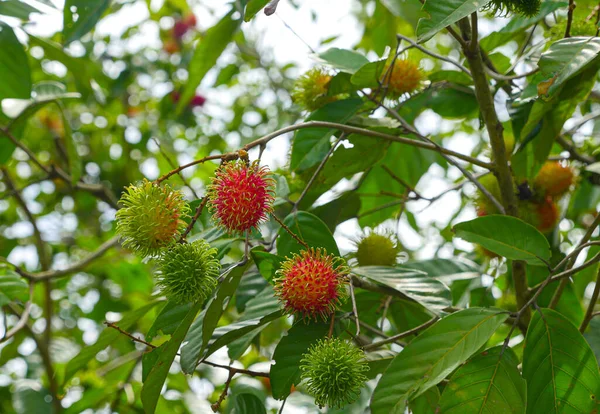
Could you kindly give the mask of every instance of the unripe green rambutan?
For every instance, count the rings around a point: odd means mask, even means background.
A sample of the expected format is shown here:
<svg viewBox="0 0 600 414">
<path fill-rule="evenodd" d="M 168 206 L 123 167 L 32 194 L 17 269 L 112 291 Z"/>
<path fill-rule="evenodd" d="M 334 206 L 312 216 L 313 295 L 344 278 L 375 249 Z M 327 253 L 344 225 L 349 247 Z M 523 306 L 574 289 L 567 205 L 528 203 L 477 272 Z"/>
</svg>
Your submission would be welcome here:
<svg viewBox="0 0 600 414">
<path fill-rule="evenodd" d="M 339 305 L 346 297 L 345 280 L 349 270 L 343 263 L 342 259 L 333 255 L 328 255 L 324 249 L 310 249 L 294 255 L 282 263 L 281 267 L 276 273 L 277 277 L 274 281 L 276 294 L 282 303 L 286 311 L 291 314 L 297 314 L 308 319 L 316 319 L 319 315 L 325 320 Z"/>
<path fill-rule="evenodd" d="M 321 407 L 340 408 L 357 400 L 361 390 L 367 380 L 364 374 L 369 368 L 366 362 L 364 352 L 349 342 L 338 338 L 321 340 L 310 348 L 301 361 L 301 376 L 307 388 L 308 393 L 315 398 L 315 403 Z"/>
<path fill-rule="evenodd" d="M 213 214 L 213 218 L 217 224 L 230 233 L 242 233 L 256 227 L 267 218 L 267 214 L 272 211 L 274 199 L 274 189 L 275 183 L 273 179 L 269 177 L 270 171 L 265 167 L 260 167 L 257 161 L 249 165 L 243 160 L 225 163 L 217 170 L 208 189 L 207 195 L 209 199 L 208 207 Z"/>
<path fill-rule="evenodd" d="M 122 238 L 124 247 L 129 248 L 142 256 L 157 255 L 164 248 L 175 242 L 180 232 L 185 226 L 183 219 L 189 215 L 190 208 L 184 200 L 181 192 L 172 190 L 169 186 L 160 186 L 145 180 L 139 184 L 127 187 L 120 200 L 123 207 L 116 212 L 117 226 L 117 232 Z"/>
<path fill-rule="evenodd" d="M 489 200 L 489 198 L 479 191 L 477 193 L 477 197 L 475 201 L 477 212 L 480 216 L 491 214 L 499 214 L 498 210 L 494 204 Z M 501 202 L 502 198 L 499 184 L 495 176 L 491 174 L 488 174 L 478 179 L 481 185 L 497 200 Z"/>
<path fill-rule="evenodd" d="M 510 13 L 514 13 L 523 15 L 527 17 L 533 17 L 539 13 L 541 5 L 541 0 L 491 0 L 484 8 L 492 11 L 493 13 L 506 15 Z"/>
<path fill-rule="evenodd" d="M 387 235 L 371 232 L 370 234 L 355 242 L 357 250 L 353 255 L 357 260 L 359 266 L 394 266 L 397 262 L 397 257 L 401 248 L 397 240 L 391 234 Z"/>
<path fill-rule="evenodd" d="M 176 244 L 162 254 L 158 260 L 158 277 L 157 284 L 160 288 L 162 293 L 170 300 L 177 303 L 183 303 L 203 301 L 207 299 L 216 287 L 221 265 L 216 258 L 217 249 L 211 247 L 207 241 L 201 239 L 191 243 Z"/>
<path fill-rule="evenodd" d="M 333 77 L 321 68 L 313 68 L 296 80 L 291 95 L 294 102 L 303 108 L 309 111 L 314 111 L 331 102 L 338 100 L 340 96 L 328 96 L 329 83 Z"/>
</svg>

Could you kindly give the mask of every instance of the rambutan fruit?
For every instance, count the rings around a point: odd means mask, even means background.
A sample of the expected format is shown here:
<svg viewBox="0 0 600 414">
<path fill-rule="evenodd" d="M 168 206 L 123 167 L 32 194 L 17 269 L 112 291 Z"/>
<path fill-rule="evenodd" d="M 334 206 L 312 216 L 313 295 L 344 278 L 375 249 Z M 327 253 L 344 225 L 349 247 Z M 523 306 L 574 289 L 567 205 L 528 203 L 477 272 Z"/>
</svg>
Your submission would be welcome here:
<svg viewBox="0 0 600 414">
<path fill-rule="evenodd" d="M 393 63 L 391 69 L 389 63 L 384 69 L 381 80 L 382 84 L 387 86 L 387 94 L 390 98 L 397 99 L 402 95 L 407 93 L 409 94 L 417 90 L 420 86 L 423 80 L 424 76 L 417 64 L 409 60 L 397 58 Z"/>
<path fill-rule="evenodd" d="M 265 167 L 260 167 L 257 161 L 250 164 L 242 160 L 228 162 L 219 167 L 208 189 L 207 195 L 209 199 L 208 206 L 217 224 L 230 233 L 241 233 L 255 228 L 266 219 L 268 214 L 272 211 L 274 199 L 274 191 L 275 181 L 269 177 L 270 171 Z"/>
<path fill-rule="evenodd" d="M 359 266 L 394 266 L 397 262 L 397 257 L 401 247 L 395 237 L 391 234 L 388 235 L 372 232 L 355 242 L 356 246 L 356 251 L 353 255 L 356 259 Z"/>
<path fill-rule="evenodd" d="M 527 17 L 533 17 L 539 13 L 541 5 L 541 0 L 492 0 L 483 8 L 491 11 L 495 14 L 507 15 L 511 13 L 521 14 Z"/>
<path fill-rule="evenodd" d="M 139 184 L 127 187 L 120 200 L 122 207 L 116 212 L 117 226 L 117 232 L 122 238 L 123 246 L 130 249 L 143 256 L 156 255 L 164 248 L 175 242 L 180 232 L 185 226 L 184 218 L 189 215 L 190 209 L 181 192 L 172 190 L 169 186 L 160 186 L 145 180 Z"/>
<path fill-rule="evenodd" d="M 556 225 L 558 223 L 559 215 L 558 207 L 551 197 L 547 197 L 540 202 L 534 201 L 527 201 L 519 203 L 519 215 L 522 220 L 537 228 L 540 232 L 545 233 L 550 232 Z"/>
<path fill-rule="evenodd" d="M 491 202 L 489 198 L 479 191 L 477 193 L 477 197 L 475 200 L 476 209 L 479 216 L 490 214 L 498 214 L 499 212 L 495 205 Z M 499 184 L 496 177 L 492 174 L 488 174 L 483 176 L 478 179 L 481 185 L 497 200 L 501 202 L 502 198 Z M 482 214 L 478 213 L 482 212 Z"/>
<path fill-rule="evenodd" d="M 319 407 L 341 408 L 356 401 L 360 394 L 361 388 L 365 385 L 367 378 L 363 373 L 369 370 L 364 352 L 349 342 L 338 338 L 320 340 L 305 353 L 301 361 L 301 377 L 307 388 L 307 392 L 315 398 L 315 402 Z"/>
<path fill-rule="evenodd" d="M 195 107 L 201 107 L 205 104 L 206 100 L 206 99 L 204 96 L 196 94 L 190 101 L 190 106 Z"/>
<path fill-rule="evenodd" d="M 167 39 L 163 44 L 163 50 L 169 54 L 173 54 L 178 52 L 180 49 L 178 42 L 172 39 Z"/>
<path fill-rule="evenodd" d="M 301 107 L 312 112 L 331 102 L 338 100 L 340 96 L 328 96 L 328 88 L 332 77 L 324 68 L 313 68 L 296 80 L 294 87 L 291 93 L 292 100 Z"/>
<path fill-rule="evenodd" d="M 183 22 L 191 29 L 196 27 L 197 23 L 197 19 L 195 15 L 192 13 L 190 13 L 183 18 Z"/>
<path fill-rule="evenodd" d="M 160 288 L 162 293 L 171 301 L 178 303 L 183 303 L 203 301 L 209 297 L 216 287 L 221 265 L 216 258 L 217 249 L 211 247 L 207 241 L 201 239 L 191 243 L 177 243 L 162 254 L 158 260 L 158 277 L 157 284 Z"/>
<path fill-rule="evenodd" d="M 537 175 L 534 180 L 534 187 L 537 192 L 544 196 L 559 197 L 568 192 L 574 181 L 574 173 L 572 168 L 555 161 L 551 161 L 544 164 Z"/>
<path fill-rule="evenodd" d="M 188 31 L 190 26 L 189 27 L 188 23 L 183 20 L 179 20 L 177 21 L 176 21 L 173 27 L 173 35 L 174 37 L 179 39 L 184 36 L 187 31 Z"/>
<path fill-rule="evenodd" d="M 349 270 L 343 263 L 342 259 L 333 255 L 328 255 L 324 249 L 310 249 L 294 255 L 282 263 L 281 267 L 276 273 L 276 277 L 274 281 L 276 295 L 282 303 L 285 310 L 291 314 L 296 314 L 308 319 L 316 319 L 320 316 L 325 320 L 341 303 L 347 296 L 345 285 Z"/>
</svg>

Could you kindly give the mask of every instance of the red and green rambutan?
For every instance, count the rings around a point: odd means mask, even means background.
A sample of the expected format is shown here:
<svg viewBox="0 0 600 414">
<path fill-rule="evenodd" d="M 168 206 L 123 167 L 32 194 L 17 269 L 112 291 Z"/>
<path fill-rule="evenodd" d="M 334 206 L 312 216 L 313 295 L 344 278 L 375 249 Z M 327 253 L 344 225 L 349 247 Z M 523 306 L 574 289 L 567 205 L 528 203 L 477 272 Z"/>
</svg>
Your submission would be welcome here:
<svg viewBox="0 0 600 414">
<path fill-rule="evenodd" d="M 296 314 L 306 319 L 328 318 L 347 297 L 346 284 L 346 278 L 349 270 L 345 265 L 343 259 L 329 254 L 323 249 L 308 249 L 285 260 L 276 274 L 274 282 L 276 295 L 282 303 L 285 311 L 291 314 Z"/>
<path fill-rule="evenodd" d="M 559 197 L 568 192 L 574 181 L 574 173 L 572 168 L 555 161 L 549 161 L 544 164 L 537 175 L 534 180 L 534 189 L 542 195 L 553 197 Z"/>
<path fill-rule="evenodd" d="M 393 65 L 389 64 L 386 66 L 382 74 L 381 79 L 382 84 L 387 86 L 387 96 L 393 99 L 396 99 L 405 94 L 409 94 L 415 92 L 422 84 L 424 76 L 418 65 L 410 60 L 397 58 L 393 63 Z"/>
<path fill-rule="evenodd" d="M 185 303 L 203 301 L 207 299 L 215 289 L 221 266 L 219 260 L 216 259 L 217 249 L 212 247 L 204 240 L 200 239 L 191 243 L 177 243 L 171 248 L 165 251 L 158 259 L 158 278 L 157 283 L 162 293 L 171 301 L 178 303 Z"/>
<path fill-rule="evenodd" d="M 301 362 L 301 377 L 307 388 L 307 392 L 315 398 L 315 402 L 319 407 L 341 408 L 356 401 L 360 394 L 361 388 L 365 385 L 367 378 L 364 374 L 369 368 L 363 351 L 347 341 L 337 338 L 320 340 L 305 353 Z"/>
<path fill-rule="evenodd" d="M 373 231 L 354 242 L 357 250 L 351 255 L 356 259 L 359 266 L 392 266 L 396 265 L 399 252 L 400 253 L 401 247 L 398 241 L 393 234 L 381 234 Z"/>
<path fill-rule="evenodd" d="M 308 71 L 296 81 L 291 94 L 293 101 L 301 107 L 309 111 L 314 111 L 329 103 L 340 99 L 340 96 L 328 96 L 329 84 L 332 77 L 325 69 L 316 67 Z"/>
<path fill-rule="evenodd" d="M 122 207 L 116 212 L 117 226 L 117 233 L 121 236 L 123 246 L 130 249 L 143 256 L 156 256 L 165 248 L 174 243 L 178 238 L 185 225 L 184 219 L 189 216 L 190 209 L 181 192 L 173 190 L 167 185 L 163 186 L 145 180 L 138 184 L 127 187 L 120 200 Z"/>
<path fill-rule="evenodd" d="M 267 167 L 260 167 L 257 161 L 250 164 L 242 160 L 224 163 L 216 172 L 208 189 L 207 195 L 209 199 L 208 206 L 216 223 L 229 233 L 242 233 L 255 228 L 266 219 L 273 207 L 275 181 L 269 176 L 270 172 Z"/>
</svg>

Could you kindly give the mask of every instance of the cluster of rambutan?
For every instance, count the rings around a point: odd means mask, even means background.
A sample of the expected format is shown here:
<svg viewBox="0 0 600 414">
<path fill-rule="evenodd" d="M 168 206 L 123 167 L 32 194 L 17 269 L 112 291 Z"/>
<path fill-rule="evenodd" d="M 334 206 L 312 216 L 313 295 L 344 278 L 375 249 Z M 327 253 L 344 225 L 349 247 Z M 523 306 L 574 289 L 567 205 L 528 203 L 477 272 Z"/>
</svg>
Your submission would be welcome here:
<svg viewBox="0 0 600 414">
<path fill-rule="evenodd" d="M 117 228 L 124 245 L 144 257 L 149 256 L 157 261 L 157 284 L 164 296 L 176 303 L 205 301 L 215 289 L 220 269 L 217 250 L 201 239 L 187 244 L 183 233 L 190 210 L 181 193 L 166 186 L 144 180 L 139 184 L 128 187 L 121 198 L 122 207 L 117 213 Z M 321 249 L 308 248 L 285 259 L 273 282 L 275 293 L 287 313 L 307 321 L 330 318 L 347 296 L 348 269 L 344 260 Z M 230 234 L 244 234 L 261 224 L 273 210 L 275 184 L 267 168 L 242 160 L 224 163 L 218 168 L 207 189 L 208 207 L 216 224 Z M 363 372 L 368 370 L 363 351 L 346 341 L 339 339 L 325 339 L 309 349 L 302 361 L 302 375 L 309 393 L 314 396 L 317 404 L 340 407 L 355 400 L 366 380 Z M 359 256 L 374 255 L 374 249 L 382 245 L 378 235 L 372 233 L 363 245 Z M 387 238 L 383 244 L 388 250 L 380 257 L 391 265 L 397 253 L 395 245 L 389 245 Z"/>
<path fill-rule="evenodd" d="M 519 200 L 518 207 L 520 218 L 544 233 L 552 231 L 556 226 L 559 220 L 559 209 L 557 203 L 570 189 L 576 177 L 572 168 L 559 162 L 549 161 L 544 164 L 531 184 L 525 183 L 515 186 L 518 190 L 517 196 Z M 479 192 L 476 202 L 477 214 L 481 216 L 498 213 L 497 209 L 486 196 Z M 497 179 L 492 175 L 486 175 L 480 179 L 480 183 L 498 200 L 501 200 L 500 188 Z"/>
</svg>

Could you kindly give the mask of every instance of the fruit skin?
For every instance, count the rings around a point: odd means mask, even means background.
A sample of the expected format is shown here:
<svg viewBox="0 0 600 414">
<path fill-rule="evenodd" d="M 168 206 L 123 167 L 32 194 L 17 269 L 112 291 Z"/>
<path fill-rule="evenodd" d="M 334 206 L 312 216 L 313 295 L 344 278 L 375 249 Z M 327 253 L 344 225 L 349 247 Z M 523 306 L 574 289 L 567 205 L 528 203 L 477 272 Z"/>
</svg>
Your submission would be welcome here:
<svg viewBox="0 0 600 414">
<path fill-rule="evenodd" d="M 420 86 L 423 80 L 424 76 L 416 63 L 405 59 L 396 59 L 390 71 L 390 63 L 385 67 L 381 79 L 382 84 L 387 86 L 387 95 L 391 98 L 396 99 L 404 94 L 416 91 Z"/>
<path fill-rule="evenodd" d="M 397 256 L 400 251 L 400 247 L 397 241 L 390 235 L 385 235 L 372 232 L 370 234 L 362 238 L 356 244 L 357 249 L 354 256 L 357 260 L 359 266 L 394 266 L 397 262 Z"/>
<path fill-rule="evenodd" d="M 534 189 L 542 195 L 553 197 L 559 197 L 568 192 L 574 180 L 574 174 L 573 169 L 558 162 L 546 162 L 542 167 L 534 180 Z"/>
<path fill-rule="evenodd" d="M 522 202 L 519 206 L 519 214 L 522 220 L 536 227 L 540 232 L 545 233 L 552 231 L 557 224 L 559 219 L 559 212 L 556 204 L 551 197 L 547 197 L 543 200 L 538 202 L 539 201 Z"/>
<path fill-rule="evenodd" d="M 277 272 L 274 281 L 274 288 L 276 295 L 281 301 L 286 312 L 290 314 L 296 314 L 308 320 L 321 318 L 325 321 L 346 298 L 347 294 L 345 286 L 346 282 L 346 276 L 349 272 L 342 259 L 333 255 L 328 255 L 324 248 L 305 250 L 286 259 Z"/>
<path fill-rule="evenodd" d="M 273 209 L 275 181 L 269 177 L 269 170 L 265 167 L 260 167 L 257 161 L 249 165 L 243 159 L 223 164 L 216 172 L 208 189 L 207 196 L 209 197 L 208 206 L 217 224 L 229 233 L 243 233 L 256 227 L 267 218 L 267 216 Z"/>
<path fill-rule="evenodd" d="M 195 95 L 190 102 L 190 106 L 195 107 L 201 107 L 205 104 L 206 100 L 206 99 L 204 96 L 200 95 Z"/>
<path fill-rule="evenodd" d="M 490 10 L 494 13 L 506 15 L 510 13 L 514 13 L 523 15 L 527 17 L 533 17 L 539 13 L 541 5 L 541 0 L 492 0 L 484 9 Z"/>
<path fill-rule="evenodd" d="M 217 249 L 213 248 L 204 240 L 200 239 L 192 243 L 176 244 L 161 255 L 158 261 L 159 270 L 157 284 L 160 288 L 162 293 L 171 301 L 179 304 L 206 300 L 215 289 L 221 266 L 216 258 Z"/>
<path fill-rule="evenodd" d="M 338 338 L 320 340 L 305 353 L 301 362 L 301 377 L 307 388 L 307 392 L 315 398 L 315 403 L 321 407 L 342 408 L 358 399 L 361 390 L 368 378 L 363 374 L 370 369 L 366 362 L 364 352 L 349 342 Z"/>
<path fill-rule="evenodd" d="M 309 111 L 314 111 L 331 102 L 338 100 L 340 96 L 327 96 L 329 86 L 332 76 L 321 68 L 313 68 L 297 79 L 291 94 L 293 101 L 303 108 Z"/>
<path fill-rule="evenodd" d="M 117 233 L 121 235 L 124 247 L 129 248 L 142 256 L 157 256 L 162 249 L 174 243 L 180 232 L 185 226 L 183 219 L 189 216 L 190 208 L 184 200 L 181 192 L 172 190 L 168 185 L 160 186 L 145 180 L 138 184 L 127 187 L 121 197 L 120 202 L 123 207 L 116 212 L 117 226 Z"/>
<path fill-rule="evenodd" d="M 189 29 L 189 25 L 184 21 L 183 20 L 180 20 L 176 21 L 173 27 L 173 36 L 178 39 L 182 38 Z"/>
<path fill-rule="evenodd" d="M 163 50 L 168 53 L 171 54 L 177 53 L 180 49 L 179 45 L 176 41 L 172 39 L 167 39 L 163 44 Z"/>
</svg>

